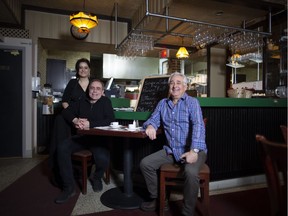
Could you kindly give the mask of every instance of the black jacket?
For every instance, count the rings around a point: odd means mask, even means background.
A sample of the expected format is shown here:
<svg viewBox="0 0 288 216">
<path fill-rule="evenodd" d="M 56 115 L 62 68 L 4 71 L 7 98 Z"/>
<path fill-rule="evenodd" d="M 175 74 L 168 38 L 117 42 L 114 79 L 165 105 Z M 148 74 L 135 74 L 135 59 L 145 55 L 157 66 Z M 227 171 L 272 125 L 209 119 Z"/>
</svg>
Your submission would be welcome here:
<svg viewBox="0 0 288 216">
<path fill-rule="evenodd" d="M 70 106 L 70 105 L 65 109 L 61 112 L 66 121 L 70 123 L 72 123 L 73 118 L 87 118 L 90 123 L 90 128 L 92 128 L 98 126 L 108 126 L 113 121 L 115 121 L 114 113 L 113 109 L 112 104 L 109 98 L 103 96 L 95 103 L 90 103 L 90 99 L 86 98 L 81 99 L 74 103 Z"/>
<path fill-rule="evenodd" d="M 84 98 L 86 97 L 86 93 L 82 88 L 78 82 L 78 79 L 71 79 L 68 83 L 64 91 L 62 98 L 62 102 L 66 102 L 70 105 L 75 102 L 82 98 Z"/>
</svg>

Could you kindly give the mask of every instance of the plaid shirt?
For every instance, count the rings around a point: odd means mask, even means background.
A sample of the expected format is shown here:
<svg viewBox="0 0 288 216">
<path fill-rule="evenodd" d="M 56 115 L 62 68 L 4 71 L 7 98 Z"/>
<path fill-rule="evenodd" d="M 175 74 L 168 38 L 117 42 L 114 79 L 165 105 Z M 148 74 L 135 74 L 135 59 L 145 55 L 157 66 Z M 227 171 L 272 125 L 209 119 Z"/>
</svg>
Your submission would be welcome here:
<svg viewBox="0 0 288 216">
<path fill-rule="evenodd" d="M 157 130 L 160 125 L 162 124 L 167 139 L 167 143 L 164 148 L 168 154 L 173 154 L 176 160 L 176 161 L 180 161 L 180 156 L 184 153 L 192 149 L 198 149 L 207 152 L 205 140 L 205 128 L 203 120 L 202 112 L 201 108 L 197 99 L 189 96 L 185 93 L 178 101 L 175 106 L 170 98 L 162 99 L 158 104 L 156 108 L 149 119 L 143 124 L 143 128 L 146 129 L 148 125 L 151 125 Z"/>
</svg>

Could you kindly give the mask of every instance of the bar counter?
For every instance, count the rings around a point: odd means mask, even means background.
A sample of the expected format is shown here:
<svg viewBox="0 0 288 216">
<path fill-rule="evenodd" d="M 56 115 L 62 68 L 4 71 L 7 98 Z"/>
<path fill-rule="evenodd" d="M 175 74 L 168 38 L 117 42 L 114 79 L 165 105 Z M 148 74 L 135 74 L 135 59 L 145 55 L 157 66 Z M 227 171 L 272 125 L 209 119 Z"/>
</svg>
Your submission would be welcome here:
<svg viewBox="0 0 288 216">
<path fill-rule="evenodd" d="M 201 108 L 210 107 L 244 107 L 257 108 L 255 107 L 262 108 L 268 107 L 273 108 L 271 107 L 280 108 L 287 108 L 287 99 L 271 98 L 196 98 L 199 100 Z M 116 111 L 114 116 L 118 119 L 129 120 L 146 120 L 151 114 L 151 112 L 138 112 L 120 111 Z M 129 99 L 121 98 L 111 98 L 113 107 L 129 107 L 130 104 Z"/>
<path fill-rule="evenodd" d="M 221 180 L 256 175 L 264 173 L 259 156 L 258 148 L 258 144 L 255 140 L 256 133 L 265 135 L 267 138 L 272 140 L 282 142 L 283 138 L 280 129 L 280 124 L 287 125 L 287 99 L 271 98 L 198 98 L 203 112 L 203 117 L 208 118 L 206 129 L 206 140 L 208 148 L 208 157 L 207 162 L 210 167 L 211 173 L 211 181 L 216 180 Z M 126 121 L 139 120 L 140 124 L 150 116 L 151 112 L 137 112 L 115 111 L 115 117 L 120 121 Z M 156 150 L 155 147 L 145 143 L 140 149 L 139 145 L 134 150 L 138 158 L 134 158 L 134 165 L 136 170 L 142 157 Z M 112 99 L 113 104 L 121 105 L 121 99 L 116 99 L 117 103 Z"/>
</svg>

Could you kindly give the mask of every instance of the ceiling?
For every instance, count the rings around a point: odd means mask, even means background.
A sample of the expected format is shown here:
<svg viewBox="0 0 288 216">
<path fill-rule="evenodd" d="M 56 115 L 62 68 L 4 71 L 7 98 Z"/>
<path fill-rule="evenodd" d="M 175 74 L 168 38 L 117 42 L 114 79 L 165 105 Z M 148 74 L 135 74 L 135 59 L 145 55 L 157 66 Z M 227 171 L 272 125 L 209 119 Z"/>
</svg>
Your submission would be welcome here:
<svg viewBox="0 0 288 216">
<path fill-rule="evenodd" d="M 191 42 L 193 34 L 200 26 L 192 22 L 186 22 L 185 19 L 189 21 L 197 21 L 214 24 L 221 26 L 229 26 L 241 28 L 244 20 L 246 23 L 246 28 L 264 19 L 267 15 L 269 10 L 271 10 L 272 15 L 287 10 L 287 0 L 192 0 L 171 0 L 168 8 L 168 12 L 163 11 L 161 14 L 166 16 L 166 18 L 161 18 L 154 16 L 149 16 L 150 18 L 145 18 L 145 22 L 137 23 L 139 24 L 136 29 L 141 30 L 146 34 L 152 35 L 156 47 L 163 47 L 172 48 L 179 47 L 182 43 L 186 46 L 191 46 Z M 86 9 L 89 8 L 89 12 L 93 12 L 99 17 L 110 17 L 115 15 L 114 10 L 116 1 L 117 5 L 118 17 L 130 20 L 132 21 L 134 15 L 141 5 L 145 4 L 145 0 L 106 0 L 102 1 L 94 0 L 86 0 L 85 5 Z M 98 53 L 94 53 L 96 56 L 104 52 L 109 53 L 115 52 L 115 45 L 89 43 L 79 40 L 75 45 L 75 41 L 62 41 L 50 39 L 40 39 L 44 48 L 51 50 L 55 49 L 68 50 L 74 49 L 80 51 L 92 52 L 92 50 L 98 50 Z M 18 0 L 26 7 L 37 9 L 43 11 L 64 13 L 68 14 L 83 8 L 83 1 L 75 0 Z M 1 13 L 0 14 L 0 25 L 18 25 L 7 6 L 2 3 L 6 0 L 0 2 Z M 191 37 L 182 37 L 183 35 L 187 36 L 191 35 Z M 213 28 L 217 32 L 219 28 Z M 167 29 L 167 22 L 169 27 Z"/>
</svg>

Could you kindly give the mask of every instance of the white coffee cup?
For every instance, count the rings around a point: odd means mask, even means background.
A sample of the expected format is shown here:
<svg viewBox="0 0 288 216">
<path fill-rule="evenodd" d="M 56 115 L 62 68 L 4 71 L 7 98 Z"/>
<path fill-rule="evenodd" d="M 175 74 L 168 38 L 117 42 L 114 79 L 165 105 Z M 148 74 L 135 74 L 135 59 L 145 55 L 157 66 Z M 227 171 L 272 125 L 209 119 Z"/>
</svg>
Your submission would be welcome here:
<svg viewBox="0 0 288 216">
<path fill-rule="evenodd" d="M 128 124 L 128 129 L 131 130 L 135 130 L 136 128 L 135 124 Z"/>
<path fill-rule="evenodd" d="M 115 127 L 119 126 L 119 122 L 111 122 L 111 126 Z"/>
</svg>

